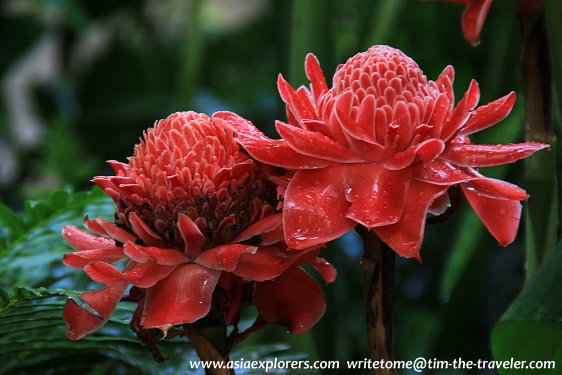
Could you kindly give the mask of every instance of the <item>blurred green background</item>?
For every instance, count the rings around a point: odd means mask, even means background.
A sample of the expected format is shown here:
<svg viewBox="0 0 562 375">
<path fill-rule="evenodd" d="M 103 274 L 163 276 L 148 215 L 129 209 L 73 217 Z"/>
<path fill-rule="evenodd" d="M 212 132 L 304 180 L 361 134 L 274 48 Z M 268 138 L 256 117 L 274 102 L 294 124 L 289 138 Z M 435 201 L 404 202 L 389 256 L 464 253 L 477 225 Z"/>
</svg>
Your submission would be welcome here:
<svg viewBox="0 0 562 375">
<path fill-rule="evenodd" d="M 112 217 L 112 204 L 97 191 L 90 192 L 92 176 L 111 173 L 104 160 L 127 160 L 143 130 L 170 113 L 189 109 L 210 114 L 218 110 L 233 110 L 274 136 L 273 120 L 286 118 L 275 84 L 280 72 L 295 86 L 305 84 L 304 57 L 308 51 L 317 55 L 328 78 L 344 60 L 374 44 L 390 44 L 415 59 L 431 80 L 447 65 L 456 67 L 455 92 L 460 97 L 473 77 L 480 83 L 483 104 L 516 90 L 519 102 L 507 120 L 475 137 L 479 143 L 510 143 L 524 140 L 524 110 L 520 67 L 521 35 L 516 16 L 516 1 L 494 1 L 482 34 L 482 45 L 473 49 L 463 37 L 459 21 L 464 6 L 442 2 L 394 0 L 142 0 L 3 0 L 0 5 L 0 209 L 0 287 L 6 290 L 0 297 L 0 373 L 58 373 L 84 371 L 95 373 L 187 373 L 188 344 L 180 343 L 168 351 L 171 360 L 158 366 L 125 327 L 130 306 L 91 341 L 65 342 L 59 307 L 64 299 L 51 290 L 56 288 L 79 289 L 88 287 L 83 273 L 60 266 L 60 255 L 69 250 L 58 234 L 63 223 L 79 223 L 83 215 Z M 561 160 L 556 148 L 539 158 L 483 172 L 535 191 L 517 241 L 505 249 L 499 247 L 466 204 L 445 223 L 428 226 L 422 251 L 423 263 L 399 258 L 396 274 L 395 358 L 409 361 L 421 356 L 443 360 L 507 358 L 534 359 L 557 358 L 562 369 L 562 278 L 558 222 L 557 160 Z M 324 254 L 339 268 L 338 282 L 326 287 L 328 311 L 312 332 L 293 337 L 276 326 L 255 335 L 239 347 L 235 357 L 270 357 L 349 360 L 367 357 L 360 267 L 361 243 L 352 232 L 328 247 Z M 558 14 L 562 17 L 559 2 L 546 0 L 551 47 L 562 46 Z M 555 91 L 552 115 L 556 133 L 560 133 L 560 105 Z M 560 82 L 562 63 L 554 55 L 554 77 Z M 539 257 L 526 277 L 525 258 Z M 517 298 L 500 325 L 496 324 Z M 434 373 L 463 373 L 457 370 Z M 526 292 L 517 299 L 525 284 Z"/>
</svg>

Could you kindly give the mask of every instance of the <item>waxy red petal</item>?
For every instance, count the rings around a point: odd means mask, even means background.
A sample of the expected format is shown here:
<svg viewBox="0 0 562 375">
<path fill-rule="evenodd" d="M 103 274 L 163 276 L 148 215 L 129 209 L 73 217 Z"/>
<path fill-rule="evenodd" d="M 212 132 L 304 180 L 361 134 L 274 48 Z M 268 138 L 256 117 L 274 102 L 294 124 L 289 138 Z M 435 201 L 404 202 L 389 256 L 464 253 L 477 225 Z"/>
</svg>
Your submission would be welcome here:
<svg viewBox="0 0 562 375">
<path fill-rule="evenodd" d="M 461 20 L 464 35 L 467 40 L 471 42 L 478 42 L 480 39 L 480 34 L 486 19 L 489 9 L 492 4 L 493 0 L 470 0 L 467 5 L 462 15 Z"/>
<path fill-rule="evenodd" d="M 337 271 L 333 265 L 329 263 L 325 258 L 316 257 L 311 265 L 319 274 L 320 274 L 325 283 L 330 283 L 334 282 L 337 276 Z"/>
<path fill-rule="evenodd" d="M 340 144 L 326 136 L 319 133 L 313 132 L 289 125 L 280 121 L 276 121 L 276 128 L 280 135 L 286 140 L 290 147 L 299 153 L 304 155 L 336 162 L 345 163 L 360 162 L 361 158 L 357 156 Z"/>
<path fill-rule="evenodd" d="M 282 100 L 288 105 L 288 107 L 299 123 L 304 119 L 317 119 L 317 116 L 314 107 L 309 98 L 302 90 L 295 91 L 289 83 L 285 80 L 281 74 L 278 75 L 277 85 Z"/>
<path fill-rule="evenodd" d="M 470 112 L 475 108 L 479 101 L 480 97 L 480 92 L 478 84 L 475 80 L 471 80 L 469 87 L 460 101 L 454 109 L 451 118 L 445 122 L 440 138 L 443 140 L 448 140 L 456 134 L 467 122 L 471 114 Z"/>
<path fill-rule="evenodd" d="M 471 113 L 471 117 L 464 126 L 459 133 L 459 135 L 468 135 L 479 131 L 485 129 L 498 123 L 507 117 L 511 111 L 516 101 L 516 92 L 511 92 L 511 93 L 485 105 L 479 107 Z"/>
<path fill-rule="evenodd" d="M 378 227 L 396 223 L 402 215 L 405 201 L 404 198 L 408 191 L 412 175 L 412 169 L 408 168 L 396 171 L 388 170 L 379 166 L 365 164 L 367 165 L 357 165 L 350 169 L 349 187 L 346 191 L 346 198 L 353 203 L 347 212 L 346 217 L 368 228 Z"/>
<path fill-rule="evenodd" d="M 296 263 L 300 263 L 308 260 L 310 256 L 317 255 L 318 251 L 318 247 L 312 247 L 299 251 L 288 251 L 284 248 L 281 249 L 274 246 L 260 246 L 255 253 L 248 252 L 241 254 L 235 269 L 233 273 L 241 277 L 257 281 L 264 281 L 273 279 L 277 277 L 287 270 L 291 266 Z"/>
<path fill-rule="evenodd" d="M 383 164 L 386 169 L 397 170 L 405 168 L 411 165 L 417 159 L 428 162 L 438 157 L 446 149 L 445 144 L 442 140 L 434 138 L 425 141 L 416 145 L 411 146 L 406 150 L 395 154 L 391 159 L 384 162 Z"/>
<path fill-rule="evenodd" d="M 371 95 L 365 98 L 362 104 L 366 105 L 360 110 L 361 118 L 360 117 L 361 125 L 356 122 L 351 116 L 350 113 L 353 100 L 353 92 L 347 91 L 341 94 L 340 94 L 336 102 L 336 118 L 340 126 L 349 142 L 354 142 L 348 138 L 352 137 L 357 140 L 366 142 L 370 144 L 376 143 L 374 128 L 374 119 L 370 120 L 368 116 L 371 112 L 374 117 L 374 97 Z M 373 121 L 369 124 L 366 123 L 369 121 Z M 366 130 L 370 127 L 370 131 Z"/>
<path fill-rule="evenodd" d="M 135 233 L 145 244 L 149 246 L 166 247 L 165 241 L 145 223 L 143 219 L 135 212 L 131 212 L 128 216 L 128 220 L 130 224 L 132 229 Z"/>
<path fill-rule="evenodd" d="M 177 266 L 173 266 L 161 265 L 156 263 L 154 259 L 149 260 L 149 261 L 142 263 L 131 262 L 126 268 L 122 275 L 128 280 L 128 282 L 140 288 L 149 288 L 153 286 L 161 280 L 167 277 Z"/>
<path fill-rule="evenodd" d="M 235 269 L 242 254 L 247 253 L 254 254 L 258 249 L 258 247 L 249 245 L 237 244 L 229 244 L 215 247 L 204 252 L 194 261 L 197 263 L 211 269 L 231 272 Z"/>
<path fill-rule="evenodd" d="M 166 266 L 175 266 L 182 263 L 186 263 L 190 260 L 187 256 L 178 250 L 174 249 L 161 248 L 157 247 L 143 246 L 137 245 L 129 242 L 124 245 L 124 252 L 128 257 L 138 263 L 145 263 L 150 261 L 154 261 L 158 264 Z"/>
<path fill-rule="evenodd" d="M 400 221 L 394 224 L 382 227 L 373 228 L 379 238 L 400 255 L 409 258 L 413 257 L 420 260 L 420 250 L 424 234 L 425 221 L 428 210 L 432 202 L 448 188 L 447 186 L 441 186 L 430 184 L 420 181 L 412 180 L 405 201 L 405 207 Z"/>
<path fill-rule="evenodd" d="M 460 166 L 479 167 L 494 166 L 511 163 L 529 156 L 535 152 L 550 147 L 550 145 L 541 143 L 527 142 L 527 143 L 495 145 L 459 144 L 450 144 L 440 158 L 442 158 Z"/>
<path fill-rule="evenodd" d="M 84 221 L 84 226 L 90 230 L 104 236 L 106 236 L 122 243 L 126 243 L 128 241 L 136 241 L 137 238 L 132 234 L 120 228 L 115 224 L 106 220 L 99 218 L 92 220 L 86 218 Z"/>
<path fill-rule="evenodd" d="M 444 213 L 450 205 L 449 193 L 445 192 L 434 199 L 430 206 L 427 212 L 433 215 L 438 216 Z"/>
<path fill-rule="evenodd" d="M 283 213 L 278 213 L 266 217 L 254 223 L 248 227 L 237 236 L 232 242 L 242 242 L 247 240 L 255 236 L 274 231 L 275 230 L 282 226 L 283 220 Z"/>
<path fill-rule="evenodd" d="M 320 95 L 329 90 L 322 70 L 318 60 L 314 54 L 308 53 L 305 59 L 305 70 L 307 78 L 309 79 L 311 83 L 310 87 L 315 101 L 318 102 Z"/>
<path fill-rule="evenodd" d="M 82 230 L 74 226 L 70 225 L 65 225 L 61 231 L 62 235 L 68 244 L 75 249 L 80 251 L 89 250 L 95 250 L 110 249 L 115 247 L 115 241 L 110 239 L 98 236 L 93 235 Z"/>
<path fill-rule="evenodd" d="M 85 266 L 84 271 L 91 279 L 102 284 L 107 285 L 111 285 L 116 284 L 123 281 L 124 277 L 116 267 L 110 264 L 103 262 L 95 262 Z"/>
<path fill-rule="evenodd" d="M 85 293 L 80 297 L 101 316 L 97 316 L 84 309 L 70 299 L 65 303 L 63 311 L 63 318 L 67 325 L 67 338 L 71 340 L 77 340 L 96 330 L 105 324 L 115 309 L 127 287 L 127 284 L 124 280 L 98 291 L 91 291 Z"/>
<path fill-rule="evenodd" d="M 284 208 L 284 225 L 286 241 L 290 248 L 302 249 L 319 244 L 323 244 L 340 236 L 355 226 L 355 222 L 345 217 L 350 204 L 345 198 L 345 182 L 347 171 L 346 166 L 335 166 L 317 170 L 297 171 L 289 184 L 285 195 Z"/>
<path fill-rule="evenodd" d="M 225 128 L 234 131 L 237 136 L 236 140 L 240 143 L 251 156 L 264 163 L 290 169 L 303 169 L 322 168 L 335 163 L 326 160 L 307 156 L 300 153 L 291 148 L 285 140 L 273 140 L 269 138 L 255 127 L 251 122 L 233 113 L 227 112 L 218 112 L 213 115 L 213 121 Z"/>
<path fill-rule="evenodd" d="M 171 326 L 186 323 L 191 323 L 207 315 L 210 309 L 212 295 L 222 271 L 212 270 L 194 263 L 190 263 L 179 266 L 166 278 L 147 290 L 143 315 L 141 319 L 141 324 L 145 329 L 158 328 L 165 333 Z"/>
<path fill-rule="evenodd" d="M 322 289 L 312 277 L 297 266 L 288 270 L 282 275 L 274 280 L 261 283 L 257 283 L 254 296 L 254 302 L 262 318 L 269 323 L 279 323 L 287 327 L 291 333 L 297 334 L 307 331 L 317 323 L 325 312 L 325 303 Z"/>
<path fill-rule="evenodd" d="M 517 201 L 501 199 L 490 198 L 462 186 L 465 196 L 476 213 L 488 230 L 491 233 L 501 246 L 507 246 L 515 239 L 520 221 L 522 205 Z"/>
<path fill-rule="evenodd" d="M 470 173 L 470 170 L 461 169 L 457 167 L 449 162 L 441 160 L 436 160 L 425 165 L 419 165 L 415 167 L 414 178 L 430 183 L 440 185 L 446 185 L 448 186 L 468 181 L 475 178 L 475 173 Z"/>
<path fill-rule="evenodd" d="M 108 286 L 101 290 L 88 292 L 81 295 L 82 299 L 100 315 L 98 316 L 94 315 L 81 307 L 72 300 L 69 299 L 65 304 L 63 311 L 63 317 L 68 327 L 67 333 L 67 337 L 72 340 L 77 340 L 81 338 L 105 324 L 116 307 L 128 285 L 127 281 L 115 267 L 103 262 L 97 262 L 86 265 L 84 268 L 85 273 L 93 280 Z"/>
<path fill-rule="evenodd" d="M 126 257 L 123 251 L 123 247 L 118 247 L 114 246 L 110 248 L 106 248 L 87 250 L 77 251 L 73 253 L 64 254 L 63 259 L 63 263 L 67 266 L 75 268 L 82 268 L 90 263 L 100 261 L 108 263 L 114 263 L 126 258 Z"/>
<path fill-rule="evenodd" d="M 500 180 L 483 177 L 484 178 L 479 178 L 466 182 L 463 186 L 467 189 L 472 190 L 482 195 L 484 195 L 490 198 L 513 200 L 525 200 L 528 198 L 528 194 L 524 190 L 513 184 Z"/>
<path fill-rule="evenodd" d="M 187 256 L 191 259 L 195 259 L 203 250 L 204 245 L 206 241 L 206 237 L 202 234 L 199 228 L 193 220 L 187 215 L 182 214 L 178 216 L 178 229 L 184 241 L 185 247 L 185 252 Z"/>
</svg>

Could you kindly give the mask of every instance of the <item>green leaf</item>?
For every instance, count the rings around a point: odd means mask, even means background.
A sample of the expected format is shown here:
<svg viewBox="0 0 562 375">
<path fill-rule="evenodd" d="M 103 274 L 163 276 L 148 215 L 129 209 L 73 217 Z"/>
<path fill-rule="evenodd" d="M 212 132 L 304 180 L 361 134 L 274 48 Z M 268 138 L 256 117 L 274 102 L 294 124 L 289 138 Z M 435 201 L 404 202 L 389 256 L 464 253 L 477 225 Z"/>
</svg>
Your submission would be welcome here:
<svg viewBox="0 0 562 375">
<path fill-rule="evenodd" d="M 4 210 L 11 218 L 11 222 L 17 223 L 17 229 L 10 232 L 16 235 L 10 237 L 9 242 L 5 244 L 0 244 L 0 256 L 3 260 L 3 265 L 0 269 L 0 287 L 16 286 L 37 287 L 42 286 L 52 288 L 86 288 L 87 284 L 85 280 L 80 281 L 80 273 L 62 265 L 62 255 L 71 250 L 62 237 L 60 233 L 63 226 L 69 224 L 80 226 L 83 219 L 87 214 L 109 218 L 113 217 L 114 205 L 112 200 L 103 193 L 100 189 L 96 188 L 90 191 L 81 193 L 59 192 L 52 193 L 45 202 L 26 202 L 26 215 L 20 216 L 8 209 Z M 74 281 L 70 282 L 73 277 Z"/>
<path fill-rule="evenodd" d="M 540 360 L 554 360 L 559 367 L 562 362 L 562 244 L 561 242 L 526 285 L 522 293 L 505 314 L 493 330 L 492 339 L 492 351 L 496 360 L 509 360 L 513 357 L 517 360 L 535 361 Z M 523 374 L 553 374 L 552 370 L 535 370 L 517 372 Z M 499 371 L 500 374 L 511 374 L 510 370 Z"/>
<path fill-rule="evenodd" d="M 135 306 L 130 303 L 120 303 L 116 311 L 105 326 L 97 332 L 77 341 L 71 341 L 65 338 L 65 327 L 62 318 L 62 311 L 64 300 L 60 297 L 79 298 L 79 291 L 58 289 L 50 290 L 43 288 L 15 288 L 10 292 L 0 289 L 0 352 L 5 360 L 0 363 L 0 373 L 34 373 L 38 367 L 42 373 L 49 369 L 56 373 L 65 367 L 66 361 L 55 361 L 61 357 L 74 358 L 71 362 L 78 363 L 82 366 L 92 368 L 112 362 L 117 372 L 139 372 L 148 374 L 157 373 L 170 366 L 177 366 L 183 358 L 175 352 L 177 345 L 168 342 L 161 345 L 164 352 L 172 353 L 176 360 L 161 366 L 153 361 L 147 350 L 134 335 L 127 324 Z M 72 356 L 81 356 L 80 362 Z M 187 354 L 193 356 L 193 352 Z"/>
<path fill-rule="evenodd" d="M 6 234 L 8 241 L 12 241 L 16 238 L 20 236 L 25 230 L 25 225 L 23 219 L 20 217 L 8 207 L 0 203 L 0 224 L 6 228 Z"/>
</svg>

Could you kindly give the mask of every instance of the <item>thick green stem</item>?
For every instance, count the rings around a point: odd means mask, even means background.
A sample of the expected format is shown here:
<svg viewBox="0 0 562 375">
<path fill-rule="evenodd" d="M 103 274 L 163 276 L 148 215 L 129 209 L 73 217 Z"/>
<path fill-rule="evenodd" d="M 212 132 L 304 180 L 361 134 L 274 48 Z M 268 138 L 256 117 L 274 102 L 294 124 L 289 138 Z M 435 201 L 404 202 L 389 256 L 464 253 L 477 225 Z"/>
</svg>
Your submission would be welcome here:
<svg viewBox="0 0 562 375">
<path fill-rule="evenodd" d="M 555 144 L 555 136 L 552 124 L 551 114 L 552 104 L 552 65 L 545 23 L 545 16 L 541 1 L 534 0 L 520 0 L 518 4 L 518 15 L 523 35 L 523 40 L 521 64 L 523 81 L 523 90 L 525 98 L 525 136 L 527 141 Z M 532 198 L 529 200 L 525 214 L 526 221 L 527 277 L 531 277 L 551 250 L 556 246 L 557 204 L 556 157 L 553 151 L 540 153 L 526 160 L 525 168 L 526 187 Z"/>
<path fill-rule="evenodd" d="M 366 291 L 367 326 L 370 358 L 374 361 L 387 360 L 392 360 L 393 314 L 393 300 L 395 253 L 387 246 L 372 232 L 363 227 L 358 227 L 357 231 L 363 240 L 364 250 L 362 261 L 362 269 Z M 397 374 L 396 370 L 373 370 L 373 374 Z"/>
</svg>

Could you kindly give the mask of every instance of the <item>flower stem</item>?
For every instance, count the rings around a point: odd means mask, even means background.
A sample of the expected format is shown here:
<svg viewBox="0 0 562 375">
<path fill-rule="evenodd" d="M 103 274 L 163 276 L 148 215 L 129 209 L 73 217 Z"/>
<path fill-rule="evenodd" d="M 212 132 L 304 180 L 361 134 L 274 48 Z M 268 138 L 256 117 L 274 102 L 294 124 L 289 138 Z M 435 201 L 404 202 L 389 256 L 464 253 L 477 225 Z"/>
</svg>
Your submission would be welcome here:
<svg viewBox="0 0 562 375">
<path fill-rule="evenodd" d="M 552 101 L 552 69 L 549 42 L 545 21 L 545 13 L 541 1 L 535 0 L 519 0 L 517 10 L 523 37 L 523 43 L 521 63 L 525 104 L 525 136 L 527 141 L 547 143 L 554 145 L 556 140 L 551 117 Z M 556 152 L 541 153 L 527 160 L 525 165 L 526 189 L 533 198 L 529 201 L 525 210 L 526 220 L 526 246 L 527 258 L 526 262 L 527 278 L 530 278 L 555 246 L 557 238 L 557 192 L 556 169 Z"/>
<path fill-rule="evenodd" d="M 202 325 L 188 324 L 184 325 L 184 330 L 186 335 L 189 339 L 198 356 L 201 361 L 214 361 L 217 363 L 224 362 L 225 368 L 207 368 L 205 371 L 206 374 L 215 375 L 230 375 L 234 374 L 233 370 L 226 369 L 226 364 L 229 356 L 228 349 L 228 342 L 226 332 L 226 325 L 222 322 L 211 322 L 208 325 L 210 319 L 202 319 L 205 321 Z"/>
<path fill-rule="evenodd" d="M 363 227 L 358 227 L 357 231 L 363 240 L 364 250 L 362 261 L 362 269 L 364 281 L 366 288 L 367 327 L 368 333 L 369 353 L 371 360 L 389 360 L 393 359 L 392 348 L 393 324 L 392 320 L 393 304 L 395 253 L 378 238 L 376 234 Z M 397 374 L 396 370 L 372 370 L 376 374 Z"/>
</svg>

